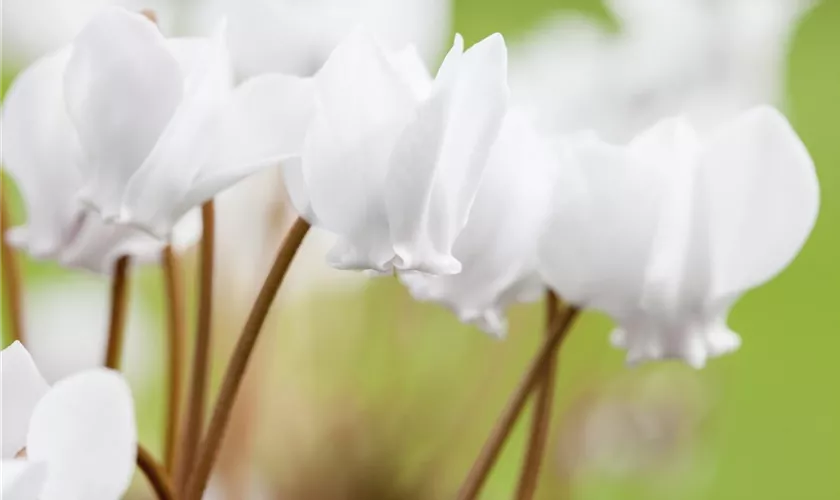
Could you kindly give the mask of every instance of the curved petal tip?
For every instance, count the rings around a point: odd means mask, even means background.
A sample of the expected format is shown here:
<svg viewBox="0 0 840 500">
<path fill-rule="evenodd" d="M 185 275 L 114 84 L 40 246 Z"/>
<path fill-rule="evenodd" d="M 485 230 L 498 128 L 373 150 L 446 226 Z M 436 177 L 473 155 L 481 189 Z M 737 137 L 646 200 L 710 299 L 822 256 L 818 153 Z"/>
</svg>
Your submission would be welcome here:
<svg viewBox="0 0 840 500">
<path fill-rule="evenodd" d="M 462 266 L 461 262 L 451 255 L 431 251 L 427 252 L 420 252 L 398 247 L 394 249 L 396 255 L 393 261 L 393 267 L 401 271 L 412 271 L 439 276 L 445 276 L 458 274 L 462 271 Z"/>
</svg>

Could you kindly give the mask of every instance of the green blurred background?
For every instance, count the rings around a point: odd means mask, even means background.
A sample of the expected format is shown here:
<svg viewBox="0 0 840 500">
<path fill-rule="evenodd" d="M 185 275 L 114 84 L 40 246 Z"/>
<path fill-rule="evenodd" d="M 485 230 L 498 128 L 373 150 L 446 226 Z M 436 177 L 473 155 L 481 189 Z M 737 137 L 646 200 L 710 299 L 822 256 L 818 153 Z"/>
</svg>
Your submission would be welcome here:
<svg viewBox="0 0 840 500">
<path fill-rule="evenodd" d="M 729 323 L 745 340 L 740 352 L 711 362 L 700 373 L 669 362 L 627 370 L 621 353 L 608 347 L 609 320 L 586 314 L 563 348 L 552 432 L 538 498 L 595 500 L 663 498 L 733 500 L 840 500 L 840 135 L 840 2 L 825 0 L 803 20 L 794 38 L 787 76 L 787 113 L 816 161 L 822 188 L 822 210 L 812 237 L 794 264 L 770 284 L 747 294 L 734 309 Z M 348 490 L 347 498 L 448 498 L 462 479 L 541 338 L 541 305 L 521 306 L 512 312 L 510 337 L 500 343 L 458 323 L 452 315 L 436 306 L 415 303 L 393 279 L 371 281 L 359 292 L 330 291 L 278 304 L 276 317 L 261 344 L 242 422 L 235 421 L 226 453 L 234 458 L 222 468 L 255 470 L 287 498 L 344 498 L 334 491 Z M 544 16 L 559 9 L 580 10 L 607 20 L 607 11 L 597 1 L 501 0 L 455 0 L 454 25 L 470 43 L 499 30 L 512 42 Z M 164 380 L 160 359 L 148 380 L 135 387 L 142 440 L 155 450 L 161 449 Z M 509 499 L 516 485 L 530 418 L 522 418 L 483 494 L 484 499 Z M 218 300 L 216 374 L 220 372 L 244 309 L 229 305 L 237 300 L 221 292 Z M 146 301 L 152 324 L 163 328 L 159 273 L 151 268 L 138 273 L 134 293 Z M 26 262 L 27 288 L 74 279 L 76 275 L 50 264 Z M 587 424 L 595 408 L 606 408 L 605 424 Z M 151 350 L 163 348 L 161 332 L 149 332 Z M 15 73 L 5 68 L 4 90 Z M 569 459 L 583 464 L 570 470 Z"/>
</svg>

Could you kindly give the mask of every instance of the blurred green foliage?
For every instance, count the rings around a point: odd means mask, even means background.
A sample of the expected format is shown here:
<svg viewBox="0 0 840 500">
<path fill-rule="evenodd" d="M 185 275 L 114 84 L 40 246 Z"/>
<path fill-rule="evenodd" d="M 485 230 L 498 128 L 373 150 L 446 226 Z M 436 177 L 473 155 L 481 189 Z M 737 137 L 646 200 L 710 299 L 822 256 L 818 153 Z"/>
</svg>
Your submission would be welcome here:
<svg viewBox="0 0 840 500">
<path fill-rule="evenodd" d="M 691 468 L 675 490 L 655 477 L 616 478 L 602 472 L 576 477 L 573 498 L 586 500 L 674 498 L 728 500 L 834 500 L 840 498 L 840 268 L 840 18 L 840 2 L 826 0 L 802 22 L 793 45 L 788 74 L 788 114 L 816 161 L 822 186 L 822 211 L 813 236 L 795 263 L 772 283 L 745 296 L 735 307 L 729 323 L 745 340 L 740 352 L 713 362 L 700 373 L 667 363 L 627 372 L 620 353 L 608 347 L 609 322 L 598 315 L 586 315 L 565 346 L 562 354 L 555 423 L 563 429 L 579 399 L 592 388 L 608 381 L 653 372 L 696 378 L 712 395 L 711 415 Z M 393 280 L 379 280 L 359 294 L 324 294 L 279 310 L 277 326 L 262 343 L 267 366 L 258 372 L 266 376 L 260 408 L 280 406 L 279 413 L 301 411 L 314 426 L 351 413 L 349 408 L 360 405 L 361 432 L 400 434 L 399 462 L 421 482 L 425 462 L 442 459 L 435 470 L 445 491 L 457 487 L 539 341 L 541 316 L 539 305 L 518 307 L 513 313 L 511 337 L 500 344 L 459 323 L 441 308 L 414 303 Z M 605 8 L 593 0 L 456 0 L 455 27 L 470 43 L 497 30 L 513 40 L 546 14 L 557 9 L 582 10 L 607 19 Z M 517 480 L 529 420 L 523 417 L 482 496 L 490 500 L 509 498 Z M 143 441 L 160 442 L 163 397 L 154 391 L 137 394 Z M 538 498 L 562 499 L 566 481 L 557 470 L 557 432 L 553 434 Z M 138 292 L 147 295 L 156 314 L 163 315 L 157 271 L 141 272 Z M 29 287 L 68 274 L 52 264 L 25 263 Z M 282 463 L 283 454 L 272 446 L 257 452 L 268 464 Z M 293 436 L 296 430 L 284 431 L 280 422 L 253 432 Z M 311 416 L 302 411 L 301 393 L 319 401 Z M 313 337 L 308 340 L 292 333 L 304 324 Z M 14 72 L 7 70 L 3 76 L 4 90 Z M 217 375 L 224 361 L 219 355 Z"/>
</svg>

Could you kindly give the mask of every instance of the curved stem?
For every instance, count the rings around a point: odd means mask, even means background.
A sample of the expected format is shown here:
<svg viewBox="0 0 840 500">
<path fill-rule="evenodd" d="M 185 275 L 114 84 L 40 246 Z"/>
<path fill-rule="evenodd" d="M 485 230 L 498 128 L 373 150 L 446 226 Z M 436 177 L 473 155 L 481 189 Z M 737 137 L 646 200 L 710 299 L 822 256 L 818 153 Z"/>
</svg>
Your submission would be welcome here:
<svg viewBox="0 0 840 500">
<path fill-rule="evenodd" d="M 545 340 L 540 350 L 534 359 L 496 424 L 489 438 L 482 449 L 478 458 L 471 469 L 457 496 L 458 500 L 472 500 L 476 498 L 487 478 L 492 467 L 496 461 L 503 446 L 524 406 L 527 399 L 554 353 L 558 349 L 578 312 L 577 308 L 570 308 L 555 319 L 550 330 L 550 334 Z"/>
<path fill-rule="evenodd" d="M 172 472 L 174 464 L 181 404 L 181 394 L 183 383 L 183 370 L 182 365 L 184 354 L 185 322 L 183 306 L 183 284 L 181 278 L 181 271 L 180 260 L 173 250 L 171 246 L 167 245 L 162 252 L 164 286 L 167 299 L 168 315 L 167 327 L 168 353 L 168 400 L 166 422 L 166 432 L 164 452 L 164 463 L 167 471 Z"/>
<path fill-rule="evenodd" d="M 537 383 L 536 398 L 527 453 L 524 462 L 516 497 L 519 500 L 530 500 L 534 496 L 547 438 L 549 427 L 557 366 L 557 351 L 555 350 L 547 363 L 541 379 Z M 548 291 L 546 297 L 545 305 L 546 311 L 546 328 L 545 335 L 551 335 L 549 329 L 558 313 L 559 301 L 554 292 Z"/>
<path fill-rule="evenodd" d="M 130 262 L 130 257 L 123 256 L 116 259 L 112 281 L 110 303 L 110 314 L 105 361 L 105 367 L 117 370 L 120 366 L 124 340 L 129 288 L 128 278 Z"/>
<path fill-rule="evenodd" d="M 7 298 L 8 307 L 7 312 L 10 322 L 10 334 L 12 342 L 17 341 L 24 343 L 23 321 L 22 288 L 20 270 L 16 252 L 6 240 L 7 232 L 11 225 L 8 203 L 7 190 L 5 186 L 5 181 L 0 181 L 2 188 L 0 203 L 0 258 L 2 270 L 4 293 Z"/>
<path fill-rule="evenodd" d="M 174 492 L 168 476 L 162 468 L 145 448 L 138 444 L 137 459 L 137 465 L 147 478 L 159 500 L 175 500 Z"/>
<path fill-rule="evenodd" d="M 199 500 L 206 487 L 221 445 L 236 397 L 260 332 L 271 306 L 295 255 L 310 227 L 305 220 L 298 218 L 293 225 L 282 244 L 274 262 L 254 304 L 238 341 L 224 377 L 206 437 L 203 441 L 198 454 L 198 462 L 190 475 L 184 498 L 188 500 Z"/>
<path fill-rule="evenodd" d="M 206 402 L 206 394 L 209 372 L 213 287 L 214 242 L 215 236 L 215 217 L 214 202 L 210 200 L 201 206 L 203 232 L 200 251 L 199 302 L 192 371 L 187 410 L 182 433 L 183 437 L 176 472 L 176 487 L 179 492 L 183 490 L 194 461 L 202 433 Z"/>
</svg>

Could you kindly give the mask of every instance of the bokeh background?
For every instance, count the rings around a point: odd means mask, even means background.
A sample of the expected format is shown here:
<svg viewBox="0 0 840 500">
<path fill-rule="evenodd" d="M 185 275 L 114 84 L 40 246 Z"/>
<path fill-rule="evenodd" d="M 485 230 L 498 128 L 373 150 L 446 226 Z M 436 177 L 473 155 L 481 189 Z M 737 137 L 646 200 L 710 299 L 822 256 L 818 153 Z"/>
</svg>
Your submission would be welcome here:
<svg viewBox="0 0 840 500">
<path fill-rule="evenodd" d="M 781 105 L 816 161 L 822 188 L 822 210 L 812 237 L 796 261 L 773 282 L 746 295 L 734 308 L 729 323 L 745 340 L 739 352 L 712 362 L 701 372 L 671 362 L 626 369 L 622 353 L 608 347 L 609 320 L 593 313 L 584 316 L 563 348 L 550 439 L 537 498 L 588 500 L 637 499 L 786 499 L 832 500 L 840 497 L 840 118 L 840 1 L 826 0 L 802 11 L 802 17 L 780 14 L 796 0 L 635 0 L 642 8 L 621 12 L 593 0 L 466 0 L 415 2 L 407 15 L 397 0 L 381 3 L 394 11 L 375 21 L 396 33 L 424 33 L 423 54 L 438 62 L 452 32 L 462 32 L 468 45 L 497 30 L 504 34 L 511 50 L 511 79 L 515 100 L 531 108 L 546 133 L 593 127 L 619 140 L 656 117 L 686 107 L 708 126 L 743 106 L 768 101 Z M 240 399 L 209 498 L 356 499 L 451 499 L 542 336 L 540 303 L 511 310 L 509 337 L 498 342 L 463 324 L 441 307 L 415 302 L 395 280 L 329 271 L 323 264 L 324 236 L 313 234 L 276 306 Z M 276 172 L 267 172 L 222 195 L 214 324 L 214 384 L 218 379 L 268 260 L 291 217 Z M 25 259 L 26 321 L 31 351 L 50 380 L 98 363 L 103 356 L 108 278 Z M 133 272 L 130 335 L 123 362 L 135 394 L 141 441 L 157 453 L 162 448 L 164 404 L 164 310 L 160 272 L 153 265 Z M 59 32 L 76 29 L 58 21 L 85 17 L 97 2 L 7 0 L 3 1 L 3 91 L 32 57 L 59 44 Z M 486 499 L 509 499 L 517 483 L 530 417 L 524 415 L 481 496 Z M 163 10 L 162 30 L 189 31 L 188 22 L 166 24 L 166 13 L 205 7 L 156 0 L 151 7 Z M 741 5 L 738 16 L 698 17 L 688 4 L 720 9 Z M 194 252 L 186 254 L 189 297 L 194 297 Z M 294 65 L 295 72 L 312 72 L 320 55 Z M 138 477 L 132 498 L 147 498 L 144 482 Z M 13 194 L 16 221 L 26 218 L 19 199 Z M 314 31 L 309 40 L 326 40 L 335 32 Z M 410 31 L 421 20 L 433 26 Z"/>
</svg>

